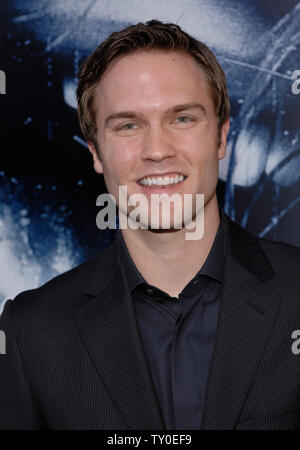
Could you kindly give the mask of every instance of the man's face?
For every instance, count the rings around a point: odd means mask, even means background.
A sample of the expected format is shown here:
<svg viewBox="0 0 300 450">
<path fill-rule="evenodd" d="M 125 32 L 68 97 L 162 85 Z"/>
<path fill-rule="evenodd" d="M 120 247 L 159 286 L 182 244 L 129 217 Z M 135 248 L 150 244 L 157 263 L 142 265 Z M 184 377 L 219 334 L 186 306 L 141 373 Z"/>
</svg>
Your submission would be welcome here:
<svg viewBox="0 0 300 450">
<path fill-rule="evenodd" d="M 150 199 L 152 193 L 181 194 L 193 194 L 193 201 L 196 194 L 204 194 L 205 205 L 214 198 L 218 175 L 218 160 L 224 158 L 229 121 L 224 124 L 221 131 L 221 141 L 218 147 L 218 122 L 210 88 L 198 64 L 189 54 L 174 52 L 155 51 L 139 51 L 129 55 L 122 56 L 111 64 L 96 88 L 94 103 L 96 114 L 97 140 L 100 151 L 100 160 L 93 144 L 89 142 L 89 148 L 93 155 L 95 171 L 103 173 L 108 192 L 114 195 L 118 205 L 118 193 L 119 185 L 127 187 L 127 195 L 143 193 Z M 153 184 L 160 174 L 165 184 L 173 177 L 173 184 L 158 188 Z M 146 177 L 152 180 L 151 186 L 140 184 L 140 180 Z M 176 175 L 187 177 L 181 182 L 174 184 Z M 193 216 L 195 212 L 195 203 L 193 203 Z M 149 219 L 151 210 L 149 201 Z"/>
</svg>

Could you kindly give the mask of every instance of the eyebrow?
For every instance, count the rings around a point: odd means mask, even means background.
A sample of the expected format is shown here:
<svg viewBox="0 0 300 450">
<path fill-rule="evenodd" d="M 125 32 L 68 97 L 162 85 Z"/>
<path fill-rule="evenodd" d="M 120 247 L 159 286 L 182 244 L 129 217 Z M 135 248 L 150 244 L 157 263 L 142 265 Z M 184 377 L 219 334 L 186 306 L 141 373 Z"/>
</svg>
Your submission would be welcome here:
<svg viewBox="0 0 300 450">
<path fill-rule="evenodd" d="M 176 113 L 193 109 L 198 109 L 202 111 L 206 116 L 207 114 L 205 107 L 201 104 L 196 102 L 192 102 L 190 103 L 176 105 L 172 107 L 167 109 L 164 113 L 164 115 L 168 115 L 174 113 Z M 124 118 L 130 119 L 137 118 L 141 116 L 140 114 L 134 111 L 121 111 L 123 112 L 114 113 L 108 116 L 105 120 L 105 128 L 108 124 L 108 123 L 114 120 Z"/>
</svg>

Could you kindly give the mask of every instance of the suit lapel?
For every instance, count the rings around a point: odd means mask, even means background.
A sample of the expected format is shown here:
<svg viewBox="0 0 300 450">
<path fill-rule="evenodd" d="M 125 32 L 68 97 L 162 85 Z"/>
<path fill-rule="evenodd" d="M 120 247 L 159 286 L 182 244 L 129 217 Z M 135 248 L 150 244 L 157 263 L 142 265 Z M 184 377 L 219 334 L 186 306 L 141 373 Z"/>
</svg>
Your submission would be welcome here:
<svg viewBox="0 0 300 450">
<path fill-rule="evenodd" d="M 164 429 L 165 427 L 155 389 L 144 353 L 136 319 L 133 304 L 122 267 L 118 264 L 119 258 L 115 241 L 96 264 L 90 280 L 86 303 L 76 312 L 76 321 L 83 342 L 112 400 L 124 422 L 129 429 Z"/>
<path fill-rule="evenodd" d="M 279 307 L 280 297 L 270 287 L 274 273 L 256 238 L 226 218 L 229 230 L 229 246 L 225 264 L 223 297 L 221 301 L 215 340 L 207 386 L 201 425 L 201 429 L 230 429 L 234 427 L 268 339 Z M 86 293 L 84 305 L 76 312 L 76 322 L 83 342 L 112 400 L 128 429 L 166 429 L 156 393 L 142 345 L 142 341 L 138 328 L 134 308 L 123 270 L 119 262 L 116 240 L 95 261 L 94 267 Z"/>
<path fill-rule="evenodd" d="M 261 357 L 274 322 L 280 301 L 280 296 L 268 286 L 274 275 L 272 268 L 260 247 L 257 239 L 227 218 L 229 227 L 229 247 L 225 263 L 223 296 L 221 301 L 217 328 L 204 405 L 201 429 L 230 429 L 234 427 Z"/>
</svg>

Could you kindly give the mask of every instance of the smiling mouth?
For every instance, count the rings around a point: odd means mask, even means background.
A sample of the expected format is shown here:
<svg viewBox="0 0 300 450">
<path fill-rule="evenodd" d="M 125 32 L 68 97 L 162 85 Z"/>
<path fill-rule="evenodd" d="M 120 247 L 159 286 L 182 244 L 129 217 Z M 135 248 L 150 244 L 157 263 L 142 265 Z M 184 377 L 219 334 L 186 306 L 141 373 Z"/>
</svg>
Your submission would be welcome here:
<svg viewBox="0 0 300 450">
<path fill-rule="evenodd" d="M 156 188 L 164 188 L 176 185 L 181 183 L 184 182 L 187 177 L 187 176 L 181 174 L 181 175 L 172 176 L 154 177 L 145 177 L 137 182 L 139 184 L 143 186 L 143 187 Z"/>
</svg>

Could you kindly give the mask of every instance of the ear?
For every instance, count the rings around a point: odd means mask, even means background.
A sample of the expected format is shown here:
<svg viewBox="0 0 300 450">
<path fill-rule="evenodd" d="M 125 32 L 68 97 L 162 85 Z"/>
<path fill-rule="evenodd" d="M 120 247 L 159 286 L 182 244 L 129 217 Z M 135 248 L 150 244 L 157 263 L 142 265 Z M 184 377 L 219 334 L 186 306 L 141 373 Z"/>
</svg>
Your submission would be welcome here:
<svg viewBox="0 0 300 450">
<path fill-rule="evenodd" d="M 219 159 L 223 159 L 226 155 L 226 151 L 227 139 L 230 127 L 230 119 L 228 118 L 224 123 L 221 128 L 220 135 L 220 142 L 218 150 L 218 157 Z"/>
<path fill-rule="evenodd" d="M 89 150 L 93 156 L 94 168 L 97 173 L 102 174 L 103 172 L 103 168 L 101 160 L 99 157 L 98 152 L 93 142 L 89 140 L 87 143 Z"/>
</svg>

